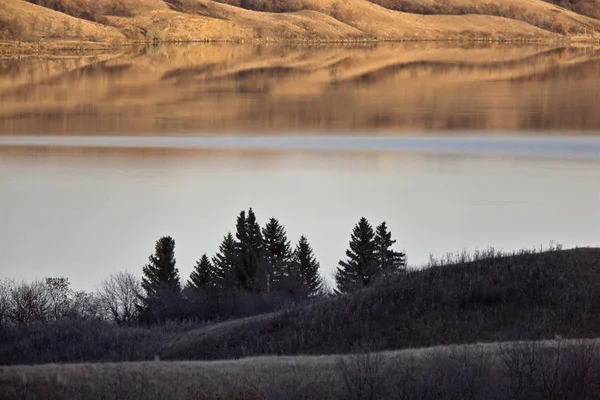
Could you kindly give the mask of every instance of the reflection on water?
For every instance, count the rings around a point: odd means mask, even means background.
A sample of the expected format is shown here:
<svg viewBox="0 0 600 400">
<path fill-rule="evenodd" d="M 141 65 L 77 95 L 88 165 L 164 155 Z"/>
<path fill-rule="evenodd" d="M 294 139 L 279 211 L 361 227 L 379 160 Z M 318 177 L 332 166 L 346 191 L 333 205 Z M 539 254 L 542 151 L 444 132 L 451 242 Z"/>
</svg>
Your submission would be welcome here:
<svg viewBox="0 0 600 400">
<path fill-rule="evenodd" d="M 600 159 L 543 158 L 457 155 L 424 155 L 390 152 L 215 151 L 181 152 L 174 150 L 27 148 L 12 148 L 0 152 L 0 277 L 31 278 L 52 274 L 69 276 L 75 287 L 91 289 L 110 273 L 128 268 L 138 274 L 160 235 L 170 234 L 176 238 L 178 267 L 184 277 L 189 274 L 195 260 L 205 252 L 213 255 L 223 234 L 235 228 L 235 217 L 240 210 L 253 206 L 263 224 L 271 216 L 279 217 L 294 242 L 301 234 L 307 235 L 325 272 L 331 274 L 347 246 L 351 229 L 361 215 L 376 223 L 386 220 L 413 265 L 426 261 L 430 252 L 439 255 L 452 251 L 493 246 L 506 249 L 546 245 L 553 240 L 568 246 L 597 246 L 600 223 Z"/>
<path fill-rule="evenodd" d="M 377 223 L 386 220 L 412 264 L 423 263 L 432 254 L 493 246 L 509 250 L 557 241 L 567 246 L 598 245 L 600 219 L 600 47 L 513 46 L 497 45 L 460 46 L 429 43 L 302 47 L 232 45 L 228 44 L 178 45 L 125 50 L 109 55 L 0 60 L 0 277 L 31 278 L 48 275 L 69 277 L 76 288 L 91 289 L 111 272 L 128 269 L 139 273 L 157 238 L 168 233 L 176 238 L 178 265 L 185 278 L 200 254 L 215 252 L 223 235 L 235 227 L 236 213 L 252 205 L 263 223 L 274 214 L 287 228 L 291 241 L 306 233 L 325 272 L 331 274 L 347 246 L 351 228 L 362 215 Z M 288 131 L 302 131 L 286 135 L 273 135 Z"/>
<path fill-rule="evenodd" d="M 473 132 L 471 136 L 457 137 L 432 136 L 426 137 L 414 137 L 332 136 L 307 135 L 299 136 L 254 136 L 244 137 L 236 136 L 214 137 L 148 136 L 0 136 L 0 144 L 4 149 L 26 147 L 126 149 L 153 149 L 189 151 L 206 150 L 245 150 L 249 151 L 264 150 L 312 151 L 407 152 L 445 155 L 449 154 L 494 155 L 540 157 L 600 158 L 600 137 L 570 137 L 566 135 L 562 137 L 479 137 Z"/>
<path fill-rule="evenodd" d="M 188 44 L 124 50 L 116 54 L 42 59 L 0 60 L 0 134 L 82 134 L 107 133 L 128 135 L 153 133 L 170 134 L 228 131 L 273 131 L 323 129 L 413 130 L 418 129 L 527 129 L 600 130 L 600 47 L 586 46 L 563 47 L 540 45 L 536 46 L 419 44 L 390 44 L 339 46 L 261 46 L 218 44 Z"/>
</svg>

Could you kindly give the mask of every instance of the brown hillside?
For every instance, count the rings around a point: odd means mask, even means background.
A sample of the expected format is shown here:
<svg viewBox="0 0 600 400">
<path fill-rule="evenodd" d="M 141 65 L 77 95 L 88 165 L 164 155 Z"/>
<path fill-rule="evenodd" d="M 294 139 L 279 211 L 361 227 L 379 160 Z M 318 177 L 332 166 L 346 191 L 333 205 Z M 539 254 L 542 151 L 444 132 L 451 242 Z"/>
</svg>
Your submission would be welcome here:
<svg viewBox="0 0 600 400">
<path fill-rule="evenodd" d="M 443 40 L 490 39 L 496 40 L 535 39 L 556 39 L 563 35 L 574 37 L 593 37 L 600 29 L 600 22 L 539 0 L 508 0 L 499 5 L 491 0 L 421 0 L 415 3 L 404 0 L 304 0 L 300 2 L 277 2 L 257 0 L 244 4 L 248 10 L 237 6 L 234 0 L 227 0 L 234 5 L 208 0 L 135 0 L 125 3 L 108 0 L 93 2 L 86 0 L 3 0 L 0 4 L 0 38 L 18 41 L 58 40 L 73 39 L 100 42 L 114 42 L 126 38 L 130 41 L 263 40 Z M 47 7 L 60 11 L 55 13 Z"/>
<path fill-rule="evenodd" d="M 502 17 L 522 21 L 541 28 L 547 30 L 562 34 L 575 35 L 584 35 L 599 29 L 600 25 L 598 21 L 561 7 L 537 0 L 505 0 L 501 2 L 490 0 L 368 0 L 374 3 L 393 10 L 411 13 L 433 15 L 458 15 L 477 14 Z"/>
<path fill-rule="evenodd" d="M 0 5 L 0 39 L 29 41 L 52 40 L 65 40 L 117 42 L 125 40 L 124 35 L 116 28 L 80 19 L 46 8 L 37 6 L 21 0 L 1 0 Z"/>
<path fill-rule="evenodd" d="M 580 14 L 588 16 L 593 18 L 600 19 L 600 0 L 543 0 L 549 3 L 561 6 L 570 10 L 572 10 Z"/>
</svg>

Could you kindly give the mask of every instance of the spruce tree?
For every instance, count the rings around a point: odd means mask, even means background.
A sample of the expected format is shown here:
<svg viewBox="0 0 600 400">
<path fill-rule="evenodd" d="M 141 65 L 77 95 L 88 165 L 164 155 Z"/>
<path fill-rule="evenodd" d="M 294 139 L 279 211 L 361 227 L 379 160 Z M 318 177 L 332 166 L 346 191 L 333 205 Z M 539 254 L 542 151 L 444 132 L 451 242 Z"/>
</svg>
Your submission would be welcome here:
<svg viewBox="0 0 600 400">
<path fill-rule="evenodd" d="M 397 241 L 392 239 L 391 233 L 388 229 L 384 220 L 376 229 L 375 239 L 374 239 L 376 246 L 376 254 L 379 271 L 381 274 L 385 274 L 403 269 L 406 265 L 406 261 L 405 254 L 401 252 L 397 252 L 392 249 L 392 245 Z"/>
<path fill-rule="evenodd" d="M 212 262 L 219 286 L 220 290 L 228 290 L 237 288 L 238 282 L 236 272 L 237 261 L 236 250 L 236 242 L 231 232 L 229 232 L 223 239 L 219 247 L 219 252 L 213 257 Z"/>
<path fill-rule="evenodd" d="M 181 288 L 178 270 L 176 267 L 176 261 L 174 252 L 175 248 L 175 242 L 173 238 L 166 236 L 161 238 L 156 242 L 155 249 L 155 253 L 149 256 L 149 262 L 143 268 L 143 272 L 142 287 L 146 293 L 146 298 L 154 298 L 159 292 L 164 291 L 179 292 Z"/>
<path fill-rule="evenodd" d="M 320 264 L 316 260 L 314 256 L 313 251 L 306 237 L 302 235 L 297 244 L 293 254 L 292 267 L 299 271 L 302 281 L 302 293 L 304 296 L 311 297 L 318 294 L 323 284 L 322 279 L 319 273 Z"/>
<path fill-rule="evenodd" d="M 176 265 L 176 261 L 174 252 L 175 248 L 175 242 L 173 238 L 166 236 L 161 238 L 156 242 L 154 254 L 149 256 L 149 262 L 143 268 L 142 287 L 146 295 L 141 297 L 140 318 L 143 322 L 147 322 L 152 323 L 158 320 L 162 320 L 174 317 L 178 310 L 181 291 L 179 274 Z"/>
<path fill-rule="evenodd" d="M 271 217 L 265 227 L 262 231 L 263 239 L 264 261 L 262 265 L 264 267 L 258 277 L 265 282 L 261 285 L 266 287 L 266 292 L 277 291 L 281 289 L 282 280 L 286 279 L 292 255 L 291 246 L 284 228 L 275 217 Z"/>
<path fill-rule="evenodd" d="M 345 293 L 350 292 L 359 288 L 370 285 L 378 273 L 378 268 L 376 254 L 377 249 L 374 240 L 375 234 L 370 223 L 363 216 L 353 229 L 349 246 L 350 248 L 346 251 L 347 261 L 340 260 L 335 276 L 338 292 Z"/>
<path fill-rule="evenodd" d="M 190 275 L 187 285 L 189 288 L 198 292 L 204 292 L 206 293 L 214 291 L 219 285 L 219 278 L 213 265 L 207 255 L 203 254 L 201 258 L 197 261 L 194 269 Z"/>
<path fill-rule="evenodd" d="M 253 210 L 250 208 L 247 215 L 244 211 L 240 212 L 237 220 L 236 229 L 236 254 L 237 263 L 236 268 L 236 274 L 239 288 L 248 291 L 259 291 L 261 288 L 257 279 L 257 274 L 261 266 L 263 259 L 262 250 L 263 252 L 263 240 L 260 227 L 256 220 Z"/>
</svg>

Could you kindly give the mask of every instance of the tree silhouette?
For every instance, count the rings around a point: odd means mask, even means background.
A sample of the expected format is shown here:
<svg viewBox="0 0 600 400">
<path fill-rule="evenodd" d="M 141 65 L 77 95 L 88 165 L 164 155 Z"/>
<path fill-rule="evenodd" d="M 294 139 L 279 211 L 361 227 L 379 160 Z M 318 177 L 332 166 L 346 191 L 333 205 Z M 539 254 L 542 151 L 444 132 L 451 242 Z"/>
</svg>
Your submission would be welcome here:
<svg viewBox="0 0 600 400">
<path fill-rule="evenodd" d="M 363 216 L 353 229 L 349 246 L 350 248 L 346 251 L 347 261 L 340 260 L 335 276 L 337 287 L 337 291 L 341 293 L 347 293 L 370 284 L 378 273 L 378 269 L 376 253 L 377 249 L 374 240 L 375 234 L 370 223 Z"/>
<path fill-rule="evenodd" d="M 145 292 L 145 296 L 141 297 L 140 316 L 141 321 L 150 323 L 171 318 L 176 318 L 181 297 L 181 291 L 179 273 L 176 267 L 176 261 L 174 253 L 175 247 L 175 240 L 169 236 L 161 237 L 156 243 L 154 254 L 149 256 L 149 262 L 143 268 L 143 272 L 142 287 Z"/>
<path fill-rule="evenodd" d="M 212 262 L 217 279 L 219 283 L 220 289 L 225 290 L 237 288 L 238 284 L 236 269 L 237 263 L 236 242 L 231 232 L 229 232 L 223 239 L 219 247 L 219 252 L 213 257 Z"/>
<path fill-rule="evenodd" d="M 263 239 L 264 261 L 262 265 L 263 269 L 259 275 L 260 279 L 266 283 L 266 291 L 268 292 L 280 290 L 282 282 L 289 273 L 289 268 L 292 255 L 291 246 L 284 228 L 275 217 L 271 217 L 265 227 L 262 231 Z"/>
<path fill-rule="evenodd" d="M 385 274 L 403 269 L 406 265 L 406 260 L 404 252 L 397 252 L 392 249 L 392 245 L 397 242 L 391 238 L 391 233 L 388 229 L 385 221 L 377 226 L 374 240 L 376 247 L 376 255 L 379 273 Z"/>
<path fill-rule="evenodd" d="M 260 227 L 256 220 L 256 217 L 251 207 L 246 215 L 245 211 L 240 212 L 237 220 L 236 229 L 236 246 L 237 258 L 236 273 L 239 288 L 246 291 L 258 292 L 261 288 L 257 279 L 257 274 L 263 261 L 263 240 Z"/>
<path fill-rule="evenodd" d="M 195 290 L 197 292 L 212 292 L 220 286 L 219 278 L 213 265 L 207 255 L 203 254 L 201 258 L 196 262 L 196 266 L 191 273 L 187 285 L 191 289 Z"/>
<path fill-rule="evenodd" d="M 141 294 L 142 289 L 139 281 L 133 273 L 129 272 L 120 272 L 110 275 L 107 279 L 103 280 L 101 286 L 99 293 L 101 304 L 105 310 L 109 313 L 114 322 L 118 324 L 130 324 L 134 322 L 137 316 L 138 304 Z"/>
<path fill-rule="evenodd" d="M 299 240 L 294 251 L 291 266 L 295 269 L 299 271 L 302 281 L 302 295 L 309 297 L 317 295 L 322 287 L 323 282 L 319 272 L 320 265 L 316 260 L 314 256 L 313 251 L 306 237 L 302 235 Z"/>
</svg>

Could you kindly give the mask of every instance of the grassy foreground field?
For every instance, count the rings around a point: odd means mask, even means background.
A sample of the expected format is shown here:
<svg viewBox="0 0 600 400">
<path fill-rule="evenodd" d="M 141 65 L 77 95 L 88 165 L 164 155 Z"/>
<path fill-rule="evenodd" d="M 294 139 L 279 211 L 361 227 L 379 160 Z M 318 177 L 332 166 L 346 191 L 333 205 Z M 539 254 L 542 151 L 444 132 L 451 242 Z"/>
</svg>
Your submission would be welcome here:
<svg viewBox="0 0 600 400">
<path fill-rule="evenodd" d="M 550 400 L 567 399 L 586 400 L 596 398 L 600 385 L 600 354 L 597 341 L 556 341 L 483 344 L 416 349 L 379 353 L 363 353 L 345 356 L 260 357 L 229 361 L 197 362 L 149 362 L 106 364 L 74 364 L 0 367 L 0 390 L 4 400 L 103 399 L 179 399 L 211 400 L 240 399 L 286 399 L 290 400 L 309 399 L 398 399 L 487 399 L 491 400 L 540 399 Z"/>
<path fill-rule="evenodd" d="M 553 247 L 544 251 L 522 251 L 511 255 L 491 250 L 471 255 L 464 253 L 432 261 L 426 268 L 399 274 L 353 294 L 332 297 L 272 313 L 200 326 L 151 327 L 147 328 L 111 325 L 97 321 L 70 321 L 0 329 L 0 392 L 2 400 L 115 399 L 246 399 L 407 399 L 457 399 L 522 400 L 596 399 L 600 386 L 600 344 L 596 338 L 600 330 L 600 249 L 563 250 Z"/>
<path fill-rule="evenodd" d="M 228 41 L 352 41 L 397 40 L 557 40 L 564 39 L 587 40 L 600 38 L 600 21 L 539 0 L 506 0 L 500 5 L 491 0 L 438 0 L 415 2 L 348 0 L 249 1 L 244 2 L 201 0 L 132 0 L 122 4 L 109 0 L 94 1 L 80 0 L 3 0 L 0 4 L 0 38 L 8 41 L 0 45 L 4 52 L 20 50 L 33 51 L 44 49 L 88 49 L 108 44 L 115 45 L 132 42 L 189 41 L 223 40 Z M 10 43 L 20 43 L 15 50 Z M 403 4 L 412 5 L 406 9 Z"/>
</svg>

